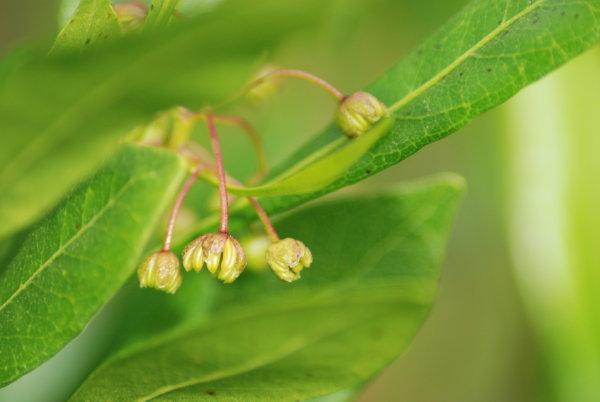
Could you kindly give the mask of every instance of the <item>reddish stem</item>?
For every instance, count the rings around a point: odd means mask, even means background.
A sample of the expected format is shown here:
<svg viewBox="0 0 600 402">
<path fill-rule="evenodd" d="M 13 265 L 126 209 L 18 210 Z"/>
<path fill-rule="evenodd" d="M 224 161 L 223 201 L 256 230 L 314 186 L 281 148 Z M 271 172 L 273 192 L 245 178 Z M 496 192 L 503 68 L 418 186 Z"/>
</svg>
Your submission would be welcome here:
<svg viewBox="0 0 600 402">
<path fill-rule="evenodd" d="M 259 172 L 261 176 L 266 176 L 268 169 L 264 147 L 259 134 L 247 120 L 239 116 L 223 115 L 213 115 L 214 120 L 236 125 L 242 128 L 249 136 L 252 142 L 258 160 L 259 168 Z"/>
<path fill-rule="evenodd" d="M 248 200 L 253 207 L 257 213 L 267 232 L 270 238 L 274 242 L 279 241 L 280 238 L 269 217 L 264 209 L 260 204 L 256 198 L 252 197 L 247 197 Z M 189 158 L 195 163 L 196 163 L 204 169 L 214 173 L 214 168 L 211 168 L 207 161 L 204 160 L 194 154 L 189 150 L 184 147 L 181 151 Z M 231 176 L 227 175 L 228 180 L 232 183 L 239 186 L 243 186 L 243 184 Z"/>
<path fill-rule="evenodd" d="M 259 203 L 256 198 L 252 197 L 246 197 L 252 205 L 256 211 L 268 234 L 272 242 L 276 242 L 280 240 L 280 238 L 273 225 L 265 210 Z"/>
<path fill-rule="evenodd" d="M 208 111 L 205 114 L 207 124 L 211 138 L 214 156 L 216 161 L 219 179 L 219 186 L 221 210 L 221 215 L 220 232 L 224 233 L 228 233 L 228 196 L 226 186 L 226 177 L 219 140 L 212 113 Z"/>
<path fill-rule="evenodd" d="M 192 185 L 195 181 L 202 170 L 202 168 L 196 168 L 186 182 L 182 188 L 179 193 L 176 201 L 171 213 L 165 238 L 163 245 L 162 251 L 170 251 L 175 223 L 179 212 L 183 202 Z"/>
<path fill-rule="evenodd" d="M 345 98 L 344 93 L 326 81 L 312 74 L 300 70 L 286 69 L 278 70 L 267 74 L 259 78 L 251 84 L 249 88 L 252 88 L 270 79 L 281 77 L 292 77 L 299 78 L 317 85 L 332 95 L 340 102 Z"/>
</svg>

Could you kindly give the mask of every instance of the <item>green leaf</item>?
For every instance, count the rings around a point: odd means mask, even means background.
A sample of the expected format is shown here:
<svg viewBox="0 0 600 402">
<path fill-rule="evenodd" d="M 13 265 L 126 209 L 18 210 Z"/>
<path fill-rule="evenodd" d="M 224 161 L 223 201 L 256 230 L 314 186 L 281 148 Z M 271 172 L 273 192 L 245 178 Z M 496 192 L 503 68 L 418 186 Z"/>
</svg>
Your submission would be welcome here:
<svg viewBox="0 0 600 402">
<path fill-rule="evenodd" d="M 0 384 L 8 383 L 32 369 L 54 354 L 83 329 L 91 317 L 122 284 L 131 273 L 157 221 L 176 193 L 185 173 L 184 163 L 177 155 L 165 150 L 132 146 L 125 146 L 112 161 L 86 183 L 79 187 L 28 236 L 20 250 L 0 277 Z"/>
<path fill-rule="evenodd" d="M 234 185 L 227 185 L 228 190 L 234 194 L 252 196 L 266 196 L 285 195 L 317 191 L 330 184 L 339 177 L 374 144 L 378 140 L 386 133 L 390 126 L 391 119 L 384 119 L 370 130 L 359 137 L 319 159 L 320 154 L 313 154 L 306 160 L 301 161 L 291 169 L 287 171 L 284 177 L 274 179 L 272 184 L 268 183 L 262 186 L 254 187 L 242 187 Z M 205 174 L 206 178 L 217 184 L 215 176 L 211 174 Z M 340 145 L 341 141 L 334 143 L 334 146 Z"/>
<path fill-rule="evenodd" d="M 240 1 L 227 2 L 227 6 L 180 24 L 172 30 L 131 36 L 108 45 L 98 46 L 83 53 L 61 52 L 48 60 L 45 50 L 30 54 L 16 70 L 8 63 L 0 69 L 0 168 L 0 238 L 31 223 L 56 202 L 64 192 L 89 172 L 113 149 L 116 140 L 138 124 L 148 122 L 157 111 L 179 104 L 194 107 L 221 102 L 245 83 L 259 55 L 294 30 L 313 25 L 318 21 L 317 1 L 304 1 L 301 10 L 275 1 L 266 1 L 240 8 Z"/>
<path fill-rule="evenodd" d="M 77 9 L 77 8 L 81 0 L 61 0 L 58 8 L 57 21 L 57 25 L 58 29 L 62 29 L 66 25 Z"/>
<path fill-rule="evenodd" d="M 456 131 L 480 114 L 503 102 L 522 88 L 597 43 L 600 37 L 600 7 L 597 0 L 488 0 L 473 2 L 421 46 L 407 56 L 366 89 L 391 107 L 393 123 L 387 133 L 368 151 L 355 161 L 351 168 L 326 187 L 313 193 L 309 183 L 318 179 L 319 171 L 306 174 L 303 181 L 307 187 L 297 186 L 294 193 L 305 193 L 309 188 L 312 193 L 273 198 L 264 200 L 265 207 L 272 212 L 286 210 L 293 206 L 361 180 L 401 161 L 427 145 Z M 301 161 L 339 141 L 344 134 L 333 124 L 302 148 L 272 173 L 275 177 Z"/>
<path fill-rule="evenodd" d="M 169 22 L 172 18 L 175 10 L 180 0 L 152 0 L 149 11 L 148 15 L 144 24 L 144 29 L 158 29 L 166 27 Z"/>
<path fill-rule="evenodd" d="M 87 46 L 91 46 L 95 44 L 118 38 L 123 34 L 110 0 L 82 0 L 73 15 L 59 34 L 53 47 L 51 52 L 82 50 Z"/>
<path fill-rule="evenodd" d="M 276 224 L 282 234 L 303 240 L 313 251 L 315 264 L 304 272 L 301 280 L 290 284 L 279 281 L 270 271 L 259 274 L 246 273 L 232 285 L 219 285 L 208 297 L 213 308 L 213 319 L 190 328 L 140 340 L 135 346 L 123 350 L 97 369 L 74 395 L 72 400 L 211 400 L 298 400 L 327 396 L 362 385 L 404 350 L 422 323 L 435 297 L 441 261 L 452 214 L 463 185 L 454 175 L 410 185 L 390 193 L 331 201 L 294 213 Z M 346 391 L 336 397 L 348 396 L 353 391 Z"/>
</svg>

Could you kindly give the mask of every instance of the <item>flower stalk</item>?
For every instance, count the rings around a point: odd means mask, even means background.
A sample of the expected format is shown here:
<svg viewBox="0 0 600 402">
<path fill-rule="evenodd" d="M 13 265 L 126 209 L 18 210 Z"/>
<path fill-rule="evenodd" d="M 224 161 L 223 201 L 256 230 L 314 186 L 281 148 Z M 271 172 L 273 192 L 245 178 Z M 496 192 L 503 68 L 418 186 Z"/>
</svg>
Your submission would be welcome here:
<svg viewBox="0 0 600 402">
<path fill-rule="evenodd" d="M 269 72 L 259 77 L 244 88 L 244 92 L 250 92 L 254 89 L 270 81 L 283 77 L 293 77 L 305 80 L 314 84 L 325 90 L 337 100 L 338 104 L 336 119 L 339 126 L 346 135 L 351 138 L 356 137 L 367 131 L 371 126 L 382 118 L 388 116 L 389 112 L 386 106 L 374 96 L 367 92 L 357 92 L 347 95 L 328 82 L 312 74 L 300 70 L 288 69 L 282 69 Z"/>
<path fill-rule="evenodd" d="M 252 197 L 248 197 L 247 196 L 248 200 L 255 210 L 268 235 L 271 242 L 276 242 L 280 240 L 280 238 L 271 220 L 264 209 L 260 204 L 256 198 Z"/>
<path fill-rule="evenodd" d="M 270 240 L 273 242 L 279 241 L 280 238 L 271 220 L 266 212 L 257 199 L 249 196 L 250 197 L 246 197 L 248 201 L 255 210 L 268 235 Z M 184 155 L 196 163 L 200 171 L 205 170 L 213 174 L 218 175 L 218 172 L 206 161 L 197 156 L 190 150 L 184 147 L 181 151 L 185 154 Z M 243 186 L 243 183 L 226 173 L 227 180 L 233 184 L 239 186 Z"/>
<path fill-rule="evenodd" d="M 212 116 L 214 120 L 238 126 L 246 132 L 250 138 L 258 161 L 259 169 L 258 174 L 265 177 L 268 172 L 268 164 L 264 147 L 260 136 L 254 127 L 245 119 L 239 116 L 229 115 L 223 115 L 213 114 Z"/>
<path fill-rule="evenodd" d="M 180 191 L 177 198 L 174 206 L 171 213 L 162 249 L 161 251 L 170 251 L 175 223 L 183 202 L 185 198 L 191 187 L 196 180 L 203 169 L 199 167 L 196 167 Z"/>
<path fill-rule="evenodd" d="M 310 82 L 320 87 L 331 95 L 340 103 L 345 97 L 344 93 L 328 82 L 312 74 L 300 70 L 290 69 L 281 69 L 266 74 L 258 78 L 247 86 L 242 92 L 247 92 L 269 80 L 273 80 L 278 78 L 287 77 L 299 78 L 305 81 Z"/>
<path fill-rule="evenodd" d="M 223 162 L 221 149 L 219 140 L 212 113 L 209 111 L 205 111 L 205 116 L 211 139 L 213 151 L 216 163 L 219 180 L 219 187 L 221 211 L 221 218 L 219 231 L 222 233 L 228 234 L 229 225 L 228 206 L 228 195 L 226 187 L 226 176 Z"/>
</svg>

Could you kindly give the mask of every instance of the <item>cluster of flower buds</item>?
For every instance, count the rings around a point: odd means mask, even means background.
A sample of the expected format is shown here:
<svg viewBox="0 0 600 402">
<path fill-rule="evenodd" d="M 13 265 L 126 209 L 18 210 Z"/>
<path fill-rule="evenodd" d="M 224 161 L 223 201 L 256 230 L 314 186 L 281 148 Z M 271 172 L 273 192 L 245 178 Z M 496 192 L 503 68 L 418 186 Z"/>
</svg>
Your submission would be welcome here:
<svg viewBox="0 0 600 402">
<path fill-rule="evenodd" d="M 211 138 L 217 168 L 212 170 L 204 160 L 196 159 L 197 166 L 194 173 L 182 189 L 173 210 L 163 249 L 149 256 L 137 271 L 141 287 L 150 287 L 171 293 L 175 292 L 182 283 L 182 271 L 178 258 L 169 250 L 175 219 L 184 197 L 201 169 L 208 169 L 218 175 L 219 191 L 219 203 L 221 210 L 221 225 L 218 232 L 205 234 L 192 241 L 183 251 L 183 266 L 186 271 L 201 271 L 205 265 L 212 275 L 226 283 L 231 283 L 239 277 L 247 266 L 246 256 L 240 243 L 228 232 L 228 194 L 226 181 L 232 179 L 225 173 L 215 121 L 220 121 L 239 125 L 250 134 L 256 149 L 262 145 L 256 133 L 245 119 L 234 116 L 213 115 L 210 110 L 194 113 L 178 107 L 169 116 L 176 120 L 173 148 L 177 148 L 187 140 L 193 123 L 201 117 L 206 120 Z M 297 70 L 277 70 L 270 66 L 260 72 L 260 76 L 244 90 L 248 95 L 257 99 L 268 97 L 275 89 L 279 79 L 286 76 L 300 78 L 316 84 L 334 96 L 339 102 L 336 119 L 342 131 L 349 137 L 357 137 L 370 129 L 376 122 L 389 115 L 388 108 L 378 99 L 368 92 L 357 92 L 347 96 L 327 82 L 311 74 Z M 281 280 L 291 282 L 299 279 L 303 270 L 312 264 L 313 258 L 311 251 L 303 242 L 290 238 L 280 238 L 266 213 L 255 198 L 247 197 L 265 227 L 270 244 L 261 241 L 252 243 L 251 260 L 256 266 L 255 249 L 260 249 L 264 260 Z M 115 9 L 122 23 L 141 23 L 147 11 L 136 2 L 128 2 Z M 256 150 L 260 160 L 264 155 L 261 149 Z M 143 138 L 150 136 L 147 132 L 142 132 Z M 152 126 L 149 133 L 153 134 L 156 128 Z M 261 164 L 264 170 L 266 164 L 263 160 Z"/>
<path fill-rule="evenodd" d="M 239 242 L 232 236 L 226 233 L 217 232 L 201 235 L 186 246 L 182 255 L 184 271 L 193 271 L 200 272 L 205 265 L 212 275 L 226 283 L 231 283 L 237 279 L 246 268 L 246 259 L 244 251 Z M 275 274 L 283 281 L 291 282 L 300 278 L 301 271 L 312 264 L 312 255 L 310 250 L 303 242 L 290 238 L 287 238 L 270 243 L 263 257 Z M 147 287 L 175 294 L 182 282 L 182 271 L 178 257 L 170 251 L 163 250 L 152 254 L 145 259 L 138 270 L 138 278 L 141 287 Z"/>
<path fill-rule="evenodd" d="M 218 175 L 221 216 L 220 228 L 218 232 L 201 235 L 186 246 L 182 254 L 184 271 L 201 271 L 205 264 L 210 274 L 226 283 L 232 283 L 240 276 L 247 266 L 246 256 L 240 242 L 229 234 L 228 225 L 228 195 L 226 185 L 227 175 L 224 169 L 220 147 L 215 125 L 215 120 L 238 123 L 245 127 L 248 122 L 223 116 L 215 116 L 208 110 L 205 115 L 213 144 L 213 150 L 217 166 L 216 173 Z M 172 210 L 162 250 L 152 254 L 144 260 L 138 270 L 138 277 L 141 287 L 150 287 L 170 293 L 174 293 L 182 283 L 182 272 L 178 258 L 170 250 L 171 242 L 176 219 L 185 197 L 202 170 L 209 169 L 208 163 L 196 156 L 192 160 L 196 166 L 192 174 L 183 186 Z M 271 242 L 262 253 L 264 259 L 278 277 L 285 281 L 290 282 L 300 278 L 300 271 L 312 263 L 312 255 L 304 243 L 289 238 L 281 240 L 265 211 L 255 198 L 248 197 L 250 204 L 254 207 L 268 234 L 268 238 Z M 179 117 L 187 119 L 187 114 Z"/>
</svg>

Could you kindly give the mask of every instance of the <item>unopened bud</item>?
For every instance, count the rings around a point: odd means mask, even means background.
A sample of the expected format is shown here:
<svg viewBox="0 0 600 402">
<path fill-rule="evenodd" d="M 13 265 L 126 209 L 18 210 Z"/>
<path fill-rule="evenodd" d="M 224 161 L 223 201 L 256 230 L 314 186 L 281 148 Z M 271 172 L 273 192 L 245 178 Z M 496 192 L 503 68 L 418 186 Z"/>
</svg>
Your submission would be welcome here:
<svg viewBox="0 0 600 402">
<path fill-rule="evenodd" d="M 357 92 L 344 98 L 339 105 L 337 113 L 337 121 L 341 129 L 350 137 L 356 137 L 368 130 L 371 126 L 382 118 L 389 115 L 387 107 L 372 94 L 365 92 Z"/>
<path fill-rule="evenodd" d="M 148 7 L 143 1 L 131 1 L 113 5 L 118 20 L 125 31 L 131 31 L 140 28 L 143 24 L 148 13 Z"/>
<path fill-rule="evenodd" d="M 244 237 L 240 240 L 245 252 L 248 264 L 248 269 L 257 272 L 262 272 L 267 266 L 265 259 L 267 249 L 271 242 L 268 236 L 264 234 L 253 234 Z"/>
<path fill-rule="evenodd" d="M 182 274 L 179 261 L 176 255 L 169 251 L 160 251 L 152 254 L 145 259 L 138 270 L 138 277 L 140 286 L 144 288 L 148 287 L 164 291 L 168 293 L 176 293 L 182 282 Z"/>
<path fill-rule="evenodd" d="M 291 282 L 300 278 L 300 274 L 304 267 L 309 267 L 312 263 L 312 254 L 306 245 L 300 241 L 291 238 L 287 238 L 278 241 L 270 245 L 267 250 L 265 257 L 267 262 L 278 277 L 284 281 Z"/>
<path fill-rule="evenodd" d="M 276 66 L 271 64 L 267 64 L 260 69 L 255 75 L 251 81 L 252 88 L 245 94 L 249 98 L 250 102 L 256 105 L 274 96 L 281 86 L 281 79 L 277 77 L 270 77 L 268 76 L 280 69 Z"/>
<path fill-rule="evenodd" d="M 242 248 L 238 241 L 228 234 L 219 232 L 203 235 L 191 242 L 183 251 L 183 264 L 186 271 L 194 270 L 199 272 L 205 264 L 212 275 L 227 283 L 233 282 L 244 270 L 246 266 L 246 259 Z"/>
</svg>

